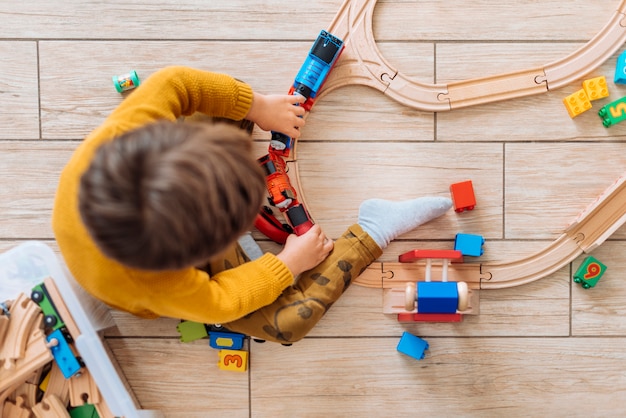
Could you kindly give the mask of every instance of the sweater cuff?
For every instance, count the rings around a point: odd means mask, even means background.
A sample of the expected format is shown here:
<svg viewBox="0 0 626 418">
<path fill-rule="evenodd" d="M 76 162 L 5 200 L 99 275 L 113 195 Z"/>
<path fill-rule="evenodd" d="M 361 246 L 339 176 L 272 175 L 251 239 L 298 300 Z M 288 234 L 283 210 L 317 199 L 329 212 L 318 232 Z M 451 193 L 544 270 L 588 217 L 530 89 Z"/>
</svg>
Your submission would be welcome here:
<svg viewBox="0 0 626 418">
<path fill-rule="evenodd" d="M 294 280 L 294 277 L 292 273 L 284 263 L 273 254 L 269 253 L 266 253 L 260 257 L 253 262 L 260 263 L 275 277 L 277 282 L 281 285 L 281 291 L 285 288 L 293 284 Z"/>
<path fill-rule="evenodd" d="M 253 91 L 250 85 L 247 84 L 238 80 L 234 80 L 237 84 L 238 91 L 238 95 L 235 107 L 233 108 L 229 117 L 235 120 L 242 120 L 248 113 L 252 105 L 253 99 Z"/>
</svg>

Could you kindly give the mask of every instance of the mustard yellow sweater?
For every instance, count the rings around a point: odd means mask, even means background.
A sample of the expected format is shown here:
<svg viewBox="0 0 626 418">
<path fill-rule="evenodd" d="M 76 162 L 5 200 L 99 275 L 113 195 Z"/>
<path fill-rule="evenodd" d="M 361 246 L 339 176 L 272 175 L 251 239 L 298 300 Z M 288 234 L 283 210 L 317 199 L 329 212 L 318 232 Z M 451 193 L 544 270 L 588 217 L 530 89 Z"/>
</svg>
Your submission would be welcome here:
<svg viewBox="0 0 626 418">
<path fill-rule="evenodd" d="M 165 316 L 206 323 L 225 323 L 235 320 L 272 302 L 293 282 L 293 275 L 278 258 L 268 252 L 256 260 L 212 276 L 200 270 L 193 268 L 171 271 L 146 271 L 126 267 L 102 254 L 89 235 L 80 217 L 78 209 L 78 190 L 80 177 L 89 165 L 95 150 L 99 145 L 127 131 L 160 119 L 174 120 L 181 116 L 188 116 L 197 111 L 210 115 L 238 120 L 244 118 L 251 107 L 253 96 L 251 87 L 226 75 L 202 71 L 184 67 L 169 67 L 155 73 L 127 97 L 99 128 L 94 131 L 81 143 L 62 172 L 54 204 L 52 224 L 56 239 L 69 270 L 84 289 L 110 306 L 146 318 Z"/>
</svg>

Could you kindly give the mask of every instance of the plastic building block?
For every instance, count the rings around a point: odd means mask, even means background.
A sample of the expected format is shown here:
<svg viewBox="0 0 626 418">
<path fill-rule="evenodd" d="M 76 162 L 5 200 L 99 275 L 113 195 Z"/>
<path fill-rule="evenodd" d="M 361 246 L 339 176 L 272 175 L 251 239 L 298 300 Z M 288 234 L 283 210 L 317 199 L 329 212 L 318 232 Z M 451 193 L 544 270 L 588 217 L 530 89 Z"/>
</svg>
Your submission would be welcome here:
<svg viewBox="0 0 626 418">
<path fill-rule="evenodd" d="M 567 110 L 570 117 L 573 118 L 584 112 L 588 110 L 592 107 L 590 100 L 586 93 L 584 89 L 582 89 L 564 98 L 563 102 Z"/>
<path fill-rule="evenodd" d="M 573 279 L 574 283 L 581 283 L 583 288 L 586 289 L 594 287 L 604 274 L 607 268 L 604 264 L 592 256 L 589 256 L 585 258 L 580 266 L 574 274 Z"/>
<path fill-rule="evenodd" d="M 458 322 L 462 322 L 463 315 L 461 313 L 447 314 L 436 314 L 414 313 L 398 313 L 397 318 L 398 322 Z"/>
<path fill-rule="evenodd" d="M 458 304 L 458 291 L 456 282 L 417 282 L 417 307 L 418 313 L 456 313 Z"/>
<path fill-rule="evenodd" d="M 602 120 L 603 126 L 607 127 L 607 128 L 620 122 L 626 119 L 626 96 L 619 99 L 604 106 L 599 110 L 598 114 Z"/>
<path fill-rule="evenodd" d="M 68 379 L 78 373 L 81 368 L 81 364 L 74 355 L 66 339 L 61 330 L 56 330 L 47 337 L 47 340 L 51 345 L 50 349 L 54 358 L 54 359 L 62 372 L 65 378 Z"/>
<path fill-rule="evenodd" d="M 227 349 L 238 350 L 242 348 L 245 335 L 239 333 L 225 332 L 219 332 L 211 331 L 209 334 L 209 343 L 212 348 L 219 349 Z"/>
<path fill-rule="evenodd" d="M 176 328 L 180 335 L 180 342 L 189 342 L 208 337 L 208 333 L 205 325 L 204 324 L 191 321 L 183 321 L 178 324 Z"/>
<path fill-rule="evenodd" d="M 248 352 L 244 351 L 223 349 L 218 352 L 219 357 L 218 366 L 221 370 L 226 370 L 244 372 L 247 370 L 248 356 Z"/>
<path fill-rule="evenodd" d="M 428 342 L 422 339 L 407 332 L 403 332 L 402 336 L 397 346 L 397 351 L 414 358 L 418 360 L 424 359 L 425 355 L 424 351 L 429 349 L 429 345 Z"/>
<path fill-rule="evenodd" d="M 619 84 L 626 84 L 626 50 L 619 55 L 617 59 L 615 72 L 614 77 L 614 83 Z"/>
<path fill-rule="evenodd" d="M 454 206 L 454 210 L 458 213 L 462 212 L 466 210 L 473 210 L 476 204 L 476 201 L 472 181 L 470 180 L 452 184 L 450 187 L 450 190 Z"/>
<path fill-rule="evenodd" d="M 477 257 L 483 255 L 484 251 L 483 246 L 485 242 L 484 238 L 480 235 L 460 233 L 457 233 L 455 237 L 454 249 L 461 252 L 465 256 L 473 256 Z"/>
<path fill-rule="evenodd" d="M 604 76 L 600 76 L 594 78 L 583 81 L 583 87 L 590 101 L 593 101 L 610 96 L 606 82 L 606 78 Z"/>
</svg>

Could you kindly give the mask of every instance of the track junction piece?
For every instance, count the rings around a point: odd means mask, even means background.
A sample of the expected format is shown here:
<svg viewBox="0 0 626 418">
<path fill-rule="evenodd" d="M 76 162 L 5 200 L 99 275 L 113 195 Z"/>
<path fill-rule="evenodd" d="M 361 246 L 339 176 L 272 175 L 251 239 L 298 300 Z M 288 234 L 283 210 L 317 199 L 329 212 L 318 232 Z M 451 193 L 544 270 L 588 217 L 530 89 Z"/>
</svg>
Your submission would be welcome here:
<svg viewBox="0 0 626 418">
<path fill-rule="evenodd" d="M 418 82 L 402 74 L 384 59 L 377 47 L 373 34 L 373 15 L 377 0 L 345 0 L 328 28 L 328 32 L 344 41 L 344 49 L 318 96 L 318 100 L 331 91 L 349 85 L 364 85 L 378 90 L 401 104 L 423 111 L 440 112 L 543 93 L 563 87 L 583 77 L 601 65 L 626 42 L 626 0 L 620 0 L 618 7 L 605 26 L 588 42 L 570 55 L 540 67 L 444 84 L 430 84 Z M 504 288 L 521 285 L 547 276 L 572 261 L 583 252 L 589 252 L 603 242 L 626 221 L 626 174 L 624 174 L 568 227 L 560 237 L 539 253 L 517 261 L 502 263 L 461 263 L 450 266 L 449 280 L 466 282 L 470 289 Z M 353 282 L 368 287 L 385 288 L 402 287 L 405 282 L 415 281 L 416 273 L 423 278 L 423 266 L 398 263 L 374 263 Z M 288 162 L 291 180 L 302 201 L 306 200 L 303 193 L 294 149 L 293 160 Z M 442 273 L 433 265 L 433 274 Z"/>
<path fill-rule="evenodd" d="M 626 40 L 626 0 L 621 0 L 617 10 L 602 30 L 583 46 L 566 57 L 540 67 L 522 70 L 496 75 L 444 84 L 427 84 L 412 80 L 401 73 L 386 61 L 378 49 L 373 35 L 372 22 L 377 0 L 345 0 L 327 31 L 345 41 L 345 49 L 318 97 L 343 86 L 355 84 L 365 85 L 379 90 L 399 103 L 420 110 L 438 112 L 537 94 L 564 87 L 574 81 L 583 77 L 598 67 L 622 46 Z"/>
</svg>

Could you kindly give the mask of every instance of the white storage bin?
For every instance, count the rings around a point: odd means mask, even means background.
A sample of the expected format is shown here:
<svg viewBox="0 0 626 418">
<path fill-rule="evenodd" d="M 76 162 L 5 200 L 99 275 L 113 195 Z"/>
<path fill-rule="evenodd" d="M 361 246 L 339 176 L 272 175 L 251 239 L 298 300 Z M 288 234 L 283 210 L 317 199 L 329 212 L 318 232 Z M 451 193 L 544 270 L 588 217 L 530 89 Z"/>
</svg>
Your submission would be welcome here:
<svg viewBox="0 0 626 418">
<path fill-rule="evenodd" d="M 81 334 L 75 340 L 75 345 L 95 381 L 111 412 L 119 417 L 132 418 L 163 417 L 162 412 L 137 409 L 134 399 L 114 366 L 113 362 L 103 344 L 98 332 L 115 325 L 107 306 L 89 295 L 76 283 L 67 269 L 59 261 L 50 247 L 39 241 L 28 241 L 0 255 L 0 301 L 13 300 L 21 293 L 29 295 L 31 288 L 40 283 L 47 277 L 51 277 L 57 286 L 67 307 Z"/>
</svg>

